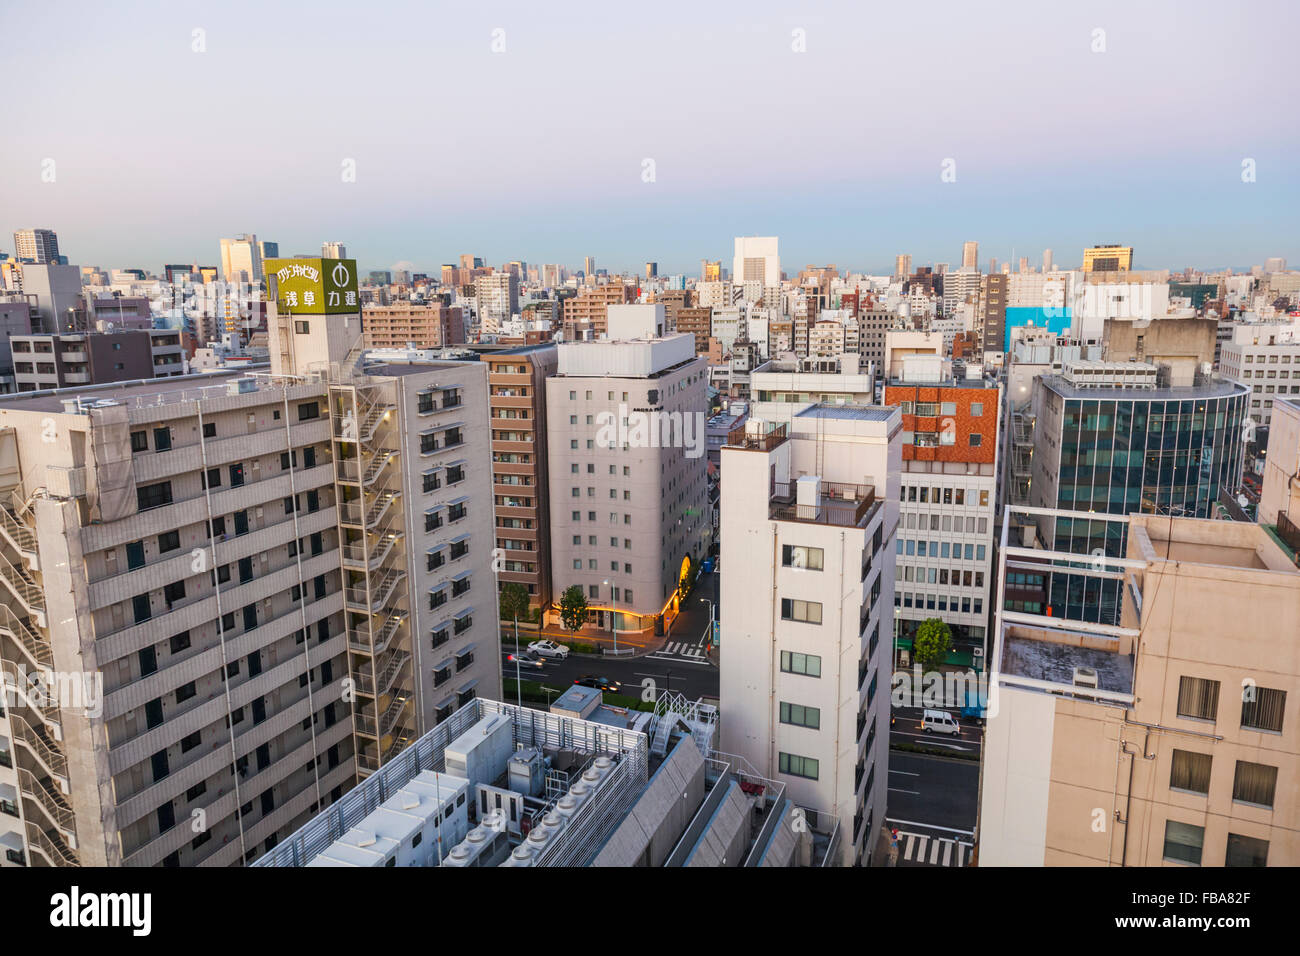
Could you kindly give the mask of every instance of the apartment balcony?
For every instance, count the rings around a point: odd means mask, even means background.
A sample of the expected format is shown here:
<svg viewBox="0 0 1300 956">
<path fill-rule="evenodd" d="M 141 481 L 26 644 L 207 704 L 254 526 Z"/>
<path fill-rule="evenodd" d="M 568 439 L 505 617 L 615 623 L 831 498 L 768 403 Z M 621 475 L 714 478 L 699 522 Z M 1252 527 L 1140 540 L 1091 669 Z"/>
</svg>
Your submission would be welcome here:
<svg viewBox="0 0 1300 956">
<path fill-rule="evenodd" d="M 28 820 L 26 825 L 29 848 L 43 858 L 50 867 L 79 867 L 81 863 L 77 853 L 66 845 L 56 830 L 47 831 L 42 829 L 33 821 Z"/>
<path fill-rule="evenodd" d="M 63 837 L 65 841 L 72 849 L 76 849 L 75 815 L 65 798 L 51 785 L 24 768 L 18 768 L 19 784 L 23 797 L 29 804 L 38 807 L 42 815 Z M 33 815 L 29 810 L 27 814 L 28 819 L 32 819 Z"/>
<path fill-rule="evenodd" d="M 377 679 L 365 670 L 359 671 L 356 676 L 356 686 L 358 693 L 370 697 L 379 697 L 388 693 L 399 675 L 411 659 L 411 655 L 405 650 L 397 649 L 388 657 L 376 657 L 374 666 L 380 669 Z"/>
<path fill-rule="evenodd" d="M 65 793 L 69 793 L 68 771 L 67 760 L 59 745 L 17 713 L 10 713 L 10 724 L 15 741 L 25 747 L 32 758 L 57 785 L 59 790 Z"/>
</svg>

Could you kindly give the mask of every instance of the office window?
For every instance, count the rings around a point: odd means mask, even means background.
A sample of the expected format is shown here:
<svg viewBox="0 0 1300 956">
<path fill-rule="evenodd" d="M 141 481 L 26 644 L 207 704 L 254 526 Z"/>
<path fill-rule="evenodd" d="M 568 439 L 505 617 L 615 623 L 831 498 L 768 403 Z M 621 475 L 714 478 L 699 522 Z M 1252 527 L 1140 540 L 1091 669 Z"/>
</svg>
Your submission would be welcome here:
<svg viewBox="0 0 1300 956">
<path fill-rule="evenodd" d="M 1233 801 L 1271 808 L 1273 807 L 1278 767 L 1238 760 L 1236 764 L 1234 776 Z"/>
<path fill-rule="evenodd" d="M 780 719 L 782 723 L 814 729 L 820 729 L 820 712 L 818 708 L 784 702 L 780 702 Z"/>
<path fill-rule="evenodd" d="M 1227 843 L 1225 866 L 1232 867 L 1266 867 L 1267 859 L 1269 843 L 1265 840 L 1229 833 Z"/>
<path fill-rule="evenodd" d="M 1219 689 L 1219 681 L 1183 676 L 1180 681 L 1177 709 L 1177 716 L 1212 721 L 1216 718 Z"/>
<path fill-rule="evenodd" d="M 1165 860 L 1199 865 L 1201 861 L 1204 835 L 1204 828 L 1200 826 L 1168 820 L 1166 824 L 1163 856 Z"/>
<path fill-rule="evenodd" d="M 315 419 L 319 417 L 319 404 L 316 402 L 307 402 L 298 405 L 298 421 L 305 421 Z"/>
<path fill-rule="evenodd" d="M 798 776 L 814 780 L 818 780 L 819 768 L 819 763 L 816 759 L 780 752 L 779 757 L 779 772 L 793 776 Z"/>
<path fill-rule="evenodd" d="M 794 599 L 787 599 L 783 598 L 781 602 L 782 620 L 797 621 L 816 624 L 820 624 L 822 620 L 822 607 L 821 603 Z"/>
<path fill-rule="evenodd" d="M 1174 749 L 1172 753 L 1170 788 L 1201 794 L 1208 794 L 1212 760 L 1211 755 Z"/>
<path fill-rule="evenodd" d="M 130 433 L 131 451 L 134 453 L 148 450 L 148 439 L 146 431 L 139 431 Z"/>
<path fill-rule="evenodd" d="M 1282 729 L 1286 692 L 1282 690 L 1259 687 L 1252 687 L 1245 690 L 1246 696 L 1255 698 L 1250 700 L 1243 700 L 1241 722 L 1243 728 L 1281 733 Z"/>
<path fill-rule="evenodd" d="M 781 651 L 780 665 L 782 672 L 806 676 L 821 677 L 821 656 L 787 651 Z"/>
<path fill-rule="evenodd" d="M 970 447 L 980 447 L 982 443 L 982 436 L 977 433 L 971 433 L 968 437 Z"/>
<path fill-rule="evenodd" d="M 971 417 L 981 417 L 983 413 L 983 403 L 979 402 L 972 402 L 970 405 L 970 413 Z"/>
<path fill-rule="evenodd" d="M 171 431 L 169 427 L 154 428 L 154 439 L 155 451 L 160 452 L 171 449 Z"/>
</svg>

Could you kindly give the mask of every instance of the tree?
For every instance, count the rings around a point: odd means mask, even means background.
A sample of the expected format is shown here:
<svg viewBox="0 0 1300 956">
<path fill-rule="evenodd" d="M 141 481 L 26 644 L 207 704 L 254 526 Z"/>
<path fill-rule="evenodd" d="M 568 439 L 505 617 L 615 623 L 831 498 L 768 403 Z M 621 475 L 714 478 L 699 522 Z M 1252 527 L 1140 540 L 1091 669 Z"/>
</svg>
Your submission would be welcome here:
<svg viewBox="0 0 1300 956">
<path fill-rule="evenodd" d="M 924 674 L 937 671 L 946 660 L 951 649 L 951 628 L 940 618 L 930 618 L 923 621 L 918 627 L 913 647 L 914 658 Z"/>
<path fill-rule="evenodd" d="M 527 591 L 522 585 L 512 582 L 507 582 L 501 586 L 499 598 L 500 617 L 502 622 L 528 618 L 529 602 Z"/>
<path fill-rule="evenodd" d="M 560 609 L 561 619 L 565 627 L 571 632 L 576 633 L 586 622 L 588 611 L 588 604 L 581 585 L 573 585 L 564 590 L 560 603 Z"/>
</svg>

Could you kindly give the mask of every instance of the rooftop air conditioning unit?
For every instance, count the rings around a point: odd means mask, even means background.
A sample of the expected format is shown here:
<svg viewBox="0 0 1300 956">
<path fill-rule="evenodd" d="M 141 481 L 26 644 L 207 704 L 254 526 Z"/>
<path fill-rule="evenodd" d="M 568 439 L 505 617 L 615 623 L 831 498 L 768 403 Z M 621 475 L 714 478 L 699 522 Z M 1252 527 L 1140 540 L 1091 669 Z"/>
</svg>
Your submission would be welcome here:
<svg viewBox="0 0 1300 956">
<path fill-rule="evenodd" d="M 1080 687 L 1095 689 L 1099 688 L 1098 681 L 1097 672 L 1094 668 L 1086 667 L 1075 667 L 1073 670 L 1073 686 Z"/>
</svg>

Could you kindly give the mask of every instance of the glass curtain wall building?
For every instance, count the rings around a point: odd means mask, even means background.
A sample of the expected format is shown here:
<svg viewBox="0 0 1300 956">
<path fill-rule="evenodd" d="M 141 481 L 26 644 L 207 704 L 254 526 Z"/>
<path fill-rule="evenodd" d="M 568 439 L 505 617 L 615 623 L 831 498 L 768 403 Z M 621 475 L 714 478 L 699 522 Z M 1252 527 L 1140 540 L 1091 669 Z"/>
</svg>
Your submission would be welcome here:
<svg viewBox="0 0 1300 956">
<path fill-rule="evenodd" d="M 1038 507 L 1079 511 L 1080 517 L 1039 518 L 1038 535 L 1053 550 L 1088 555 L 1122 556 L 1125 552 L 1125 524 L 1086 517 L 1090 514 L 1151 514 L 1209 519 L 1221 492 L 1235 493 L 1241 482 L 1249 390 L 1235 383 L 1213 381 L 1197 386 L 1165 388 L 1081 388 L 1054 374 L 1037 380 L 1034 399 L 1036 418 L 1031 503 Z M 1046 604 L 1058 614 L 1083 615 L 1085 620 L 1108 621 L 1117 613 L 1120 579 L 1094 576 L 1054 574 L 1044 587 Z"/>
</svg>

